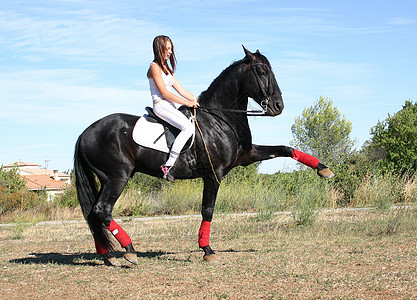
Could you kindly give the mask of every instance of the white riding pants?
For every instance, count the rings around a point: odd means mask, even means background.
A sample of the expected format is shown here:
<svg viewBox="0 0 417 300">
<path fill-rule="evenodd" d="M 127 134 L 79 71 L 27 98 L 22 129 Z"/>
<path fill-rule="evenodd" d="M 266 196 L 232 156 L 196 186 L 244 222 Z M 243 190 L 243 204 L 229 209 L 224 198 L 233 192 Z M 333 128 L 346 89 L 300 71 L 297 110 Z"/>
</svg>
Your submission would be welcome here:
<svg viewBox="0 0 417 300">
<path fill-rule="evenodd" d="M 165 121 L 177 128 L 181 130 L 181 131 L 176 138 L 171 149 L 170 154 L 168 161 L 164 164 L 167 166 L 172 166 L 175 162 L 184 146 L 193 133 L 194 127 L 191 121 L 182 113 L 176 108 L 175 104 L 166 100 L 161 99 L 158 101 L 154 101 L 153 105 L 153 109 L 156 115 Z"/>
</svg>

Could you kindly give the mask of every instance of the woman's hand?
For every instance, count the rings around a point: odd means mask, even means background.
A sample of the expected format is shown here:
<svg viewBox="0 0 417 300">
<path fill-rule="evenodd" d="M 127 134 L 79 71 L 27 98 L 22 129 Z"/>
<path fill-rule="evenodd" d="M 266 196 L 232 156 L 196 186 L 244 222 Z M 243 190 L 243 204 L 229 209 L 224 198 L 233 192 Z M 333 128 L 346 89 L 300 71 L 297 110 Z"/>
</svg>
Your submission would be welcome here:
<svg viewBox="0 0 417 300">
<path fill-rule="evenodd" d="M 192 100 L 190 101 L 186 101 L 189 103 L 185 104 L 189 107 L 191 107 L 198 108 L 200 106 L 198 102 L 198 99 L 196 97 Z"/>
</svg>

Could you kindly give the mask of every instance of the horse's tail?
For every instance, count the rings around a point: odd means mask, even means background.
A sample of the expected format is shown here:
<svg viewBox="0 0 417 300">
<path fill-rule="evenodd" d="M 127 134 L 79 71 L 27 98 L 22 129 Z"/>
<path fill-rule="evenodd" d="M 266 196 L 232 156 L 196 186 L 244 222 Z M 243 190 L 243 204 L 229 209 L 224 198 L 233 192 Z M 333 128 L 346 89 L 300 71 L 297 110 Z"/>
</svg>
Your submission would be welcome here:
<svg viewBox="0 0 417 300">
<path fill-rule="evenodd" d="M 109 251 L 113 251 L 114 248 L 107 229 L 98 217 L 94 212 L 93 209 L 98 197 L 98 193 L 96 181 L 96 178 L 88 160 L 80 147 L 81 135 L 78 139 L 76 144 L 74 158 L 74 168 L 76 180 L 76 187 L 78 199 L 84 216 L 87 222 L 96 242 Z"/>
</svg>

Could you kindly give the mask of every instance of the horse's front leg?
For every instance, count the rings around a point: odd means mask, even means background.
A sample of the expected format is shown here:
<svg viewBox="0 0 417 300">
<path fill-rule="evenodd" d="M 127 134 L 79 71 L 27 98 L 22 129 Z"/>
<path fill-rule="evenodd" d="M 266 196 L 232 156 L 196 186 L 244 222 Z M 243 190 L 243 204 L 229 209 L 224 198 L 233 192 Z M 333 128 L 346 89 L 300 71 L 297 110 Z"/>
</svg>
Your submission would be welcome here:
<svg viewBox="0 0 417 300">
<path fill-rule="evenodd" d="M 252 149 L 249 153 L 248 160 L 252 162 L 261 161 L 271 159 L 277 157 L 290 157 L 295 160 L 305 165 L 317 170 L 317 174 L 321 177 L 326 178 L 330 178 L 335 177 L 333 173 L 327 166 L 320 162 L 317 158 L 288 146 L 270 146 L 252 145 Z"/>
<path fill-rule="evenodd" d="M 203 249 L 204 253 L 203 260 L 210 261 L 214 261 L 218 259 L 214 251 L 211 249 L 209 241 L 210 235 L 210 228 L 214 210 L 215 203 L 220 183 L 212 176 L 204 178 L 203 202 L 202 205 L 202 222 L 199 231 L 199 237 L 198 241 L 199 243 L 199 247 Z"/>
</svg>

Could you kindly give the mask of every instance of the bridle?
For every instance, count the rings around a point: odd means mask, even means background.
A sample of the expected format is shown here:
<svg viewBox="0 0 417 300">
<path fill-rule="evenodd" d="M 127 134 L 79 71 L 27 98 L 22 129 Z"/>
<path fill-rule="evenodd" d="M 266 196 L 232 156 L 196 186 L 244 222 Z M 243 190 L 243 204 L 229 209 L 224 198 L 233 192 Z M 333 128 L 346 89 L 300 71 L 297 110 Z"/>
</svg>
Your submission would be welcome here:
<svg viewBox="0 0 417 300">
<path fill-rule="evenodd" d="M 258 65 L 267 66 L 265 67 L 269 68 L 266 64 L 262 63 L 253 63 L 255 64 L 251 64 L 251 69 L 260 88 L 262 93 L 263 97 L 260 103 L 261 108 L 263 109 L 263 113 L 266 114 L 267 109 L 269 101 L 269 96 L 268 96 L 264 86 L 256 70 L 255 66 Z M 270 70 L 268 78 L 269 87 L 271 84 L 271 79 L 272 73 Z"/>
<path fill-rule="evenodd" d="M 253 73 L 257 83 L 262 93 L 263 98 L 260 102 L 260 107 L 261 105 L 262 110 L 255 110 L 257 109 L 251 110 L 243 110 L 229 109 L 210 107 L 204 107 L 200 106 L 199 108 L 205 110 L 214 110 L 227 112 L 240 113 L 246 113 L 247 116 L 265 116 L 266 114 L 269 101 L 269 97 L 263 83 L 262 82 L 259 75 L 256 70 L 255 66 L 261 65 L 267 67 L 268 69 L 270 68 L 267 64 L 261 63 L 251 63 L 251 69 Z M 268 78 L 268 83 L 269 89 L 271 89 L 272 77 L 272 71 L 270 70 Z"/>
</svg>

